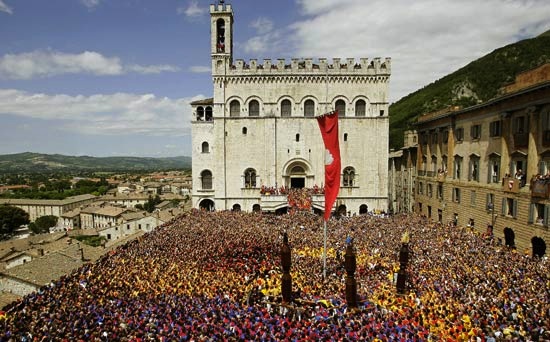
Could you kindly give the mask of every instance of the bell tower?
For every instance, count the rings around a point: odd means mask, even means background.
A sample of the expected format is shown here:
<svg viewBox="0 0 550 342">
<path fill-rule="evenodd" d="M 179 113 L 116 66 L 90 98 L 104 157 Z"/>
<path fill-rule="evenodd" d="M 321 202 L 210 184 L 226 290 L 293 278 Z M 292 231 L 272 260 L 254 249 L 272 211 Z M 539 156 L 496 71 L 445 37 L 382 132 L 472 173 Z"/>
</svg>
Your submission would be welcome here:
<svg viewBox="0 0 550 342">
<path fill-rule="evenodd" d="M 230 4 L 225 4 L 223 0 L 219 0 L 217 4 L 210 5 L 211 27 L 211 46 L 212 68 L 212 74 L 217 75 L 224 74 L 225 70 L 232 64 L 233 52 L 233 12 Z"/>
</svg>

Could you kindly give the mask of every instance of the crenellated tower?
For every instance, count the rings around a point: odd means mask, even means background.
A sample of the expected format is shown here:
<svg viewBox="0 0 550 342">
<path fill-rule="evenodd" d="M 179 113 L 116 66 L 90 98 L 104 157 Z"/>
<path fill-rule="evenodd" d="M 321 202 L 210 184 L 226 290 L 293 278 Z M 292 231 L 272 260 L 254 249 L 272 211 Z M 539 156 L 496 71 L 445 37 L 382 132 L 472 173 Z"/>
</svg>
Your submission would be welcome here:
<svg viewBox="0 0 550 342">
<path fill-rule="evenodd" d="M 214 4 L 210 5 L 211 26 L 211 47 L 212 69 L 213 75 L 222 74 L 231 66 L 233 59 L 233 11 L 230 4 L 224 4 L 224 1 L 219 1 L 218 4 Z"/>
</svg>

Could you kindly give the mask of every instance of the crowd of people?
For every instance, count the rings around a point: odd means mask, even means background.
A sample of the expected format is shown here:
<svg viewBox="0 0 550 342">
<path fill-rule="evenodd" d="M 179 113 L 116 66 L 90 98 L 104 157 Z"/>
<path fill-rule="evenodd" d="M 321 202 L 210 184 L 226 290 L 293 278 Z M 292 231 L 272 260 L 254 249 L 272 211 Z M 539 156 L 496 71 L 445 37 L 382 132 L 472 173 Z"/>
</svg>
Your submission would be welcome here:
<svg viewBox="0 0 550 342">
<path fill-rule="evenodd" d="M 311 189 L 303 188 L 301 189 L 290 189 L 287 193 L 287 199 L 289 206 L 289 211 L 292 213 L 298 210 L 303 210 L 310 211 L 312 208 L 312 195 L 317 194 L 316 189 Z"/>
<path fill-rule="evenodd" d="M 262 185 L 260 189 L 260 194 L 265 195 L 286 195 L 293 191 L 298 190 L 307 190 L 309 193 L 318 195 L 319 194 L 324 194 L 324 186 L 319 186 L 316 184 L 311 188 L 293 188 L 285 187 L 284 185 L 279 187 L 275 186 L 268 186 Z"/>
<path fill-rule="evenodd" d="M 469 229 L 434 223 L 416 215 L 396 215 L 383 218 L 367 214 L 328 221 L 327 268 L 323 273 L 323 237 L 322 218 L 306 211 L 279 216 L 257 213 L 191 211 L 145 235 L 110 252 L 95 263 L 89 263 L 5 308 L 4 320 L 0 320 L 0 341 L 280 341 L 498 341 L 502 340 L 531 341 L 550 340 L 550 264 L 546 257 L 536 258 L 500 246 Z M 348 309 L 345 299 L 345 273 L 342 256 L 347 241 L 353 240 L 357 258 L 358 309 Z M 292 252 L 293 303 L 282 303 L 280 299 L 280 249 L 284 231 L 288 235 Z M 408 270 L 408 290 L 406 295 L 398 295 L 395 290 L 395 275 L 399 267 L 398 256 L 401 235 L 409 232 L 411 256 Z"/>
<path fill-rule="evenodd" d="M 550 183 L 550 170 L 549 172 L 543 175 L 544 174 L 537 174 L 532 177 L 531 182 L 536 182 L 544 184 L 546 184 Z"/>
</svg>

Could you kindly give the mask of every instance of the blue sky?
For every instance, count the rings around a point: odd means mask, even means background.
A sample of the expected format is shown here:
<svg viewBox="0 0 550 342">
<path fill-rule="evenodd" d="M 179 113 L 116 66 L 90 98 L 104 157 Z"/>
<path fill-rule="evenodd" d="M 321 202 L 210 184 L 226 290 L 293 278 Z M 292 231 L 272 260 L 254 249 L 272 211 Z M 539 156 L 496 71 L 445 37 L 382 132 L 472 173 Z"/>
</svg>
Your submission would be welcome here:
<svg viewBox="0 0 550 342">
<path fill-rule="evenodd" d="M 0 0 L 0 154 L 31 152 L 102 156 L 166 156 L 191 155 L 190 101 L 212 96 L 209 48 L 209 4 L 216 1 L 179 0 Z M 232 4 L 235 16 L 234 59 L 266 58 L 319 57 L 391 57 L 390 102 L 394 101 L 450 73 L 499 47 L 538 35 L 550 28 L 550 0 L 461 0 L 287 0 L 267 1 L 235 0 L 225 2 Z"/>
</svg>

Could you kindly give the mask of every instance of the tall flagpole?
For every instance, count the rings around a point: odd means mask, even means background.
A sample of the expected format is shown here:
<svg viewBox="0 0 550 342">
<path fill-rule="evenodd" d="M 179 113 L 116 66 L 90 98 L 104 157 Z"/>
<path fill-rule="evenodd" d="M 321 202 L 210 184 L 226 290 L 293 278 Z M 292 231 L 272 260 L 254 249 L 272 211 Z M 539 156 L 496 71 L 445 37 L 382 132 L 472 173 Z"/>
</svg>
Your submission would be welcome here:
<svg viewBox="0 0 550 342">
<path fill-rule="evenodd" d="M 324 235 L 323 256 L 323 280 L 326 280 L 326 268 L 327 246 L 327 220 L 323 220 L 324 222 Z M 325 65 L 325 113 L 328 113 L 327 108 L 328 110 L 328 65 Z M 325 162 L 326 158 L 326 148 L 325 150 L 323 162 Z M 326 209 L 326 204 L 325 206 L 325 211 Z M 326 175 L 326 171 L 325 169 L 325 173 Z M 325 200 L 326 202 L 326 198 L 325 196 Z"/>
<path fill-rule="evenodd" d="M 326 280 L 326 266 L 327 248 L 327 222 L 326 220 L 322 220 L 324 221 L 324 241 L 323 260 L 323 280 Z"/>
</svg>

